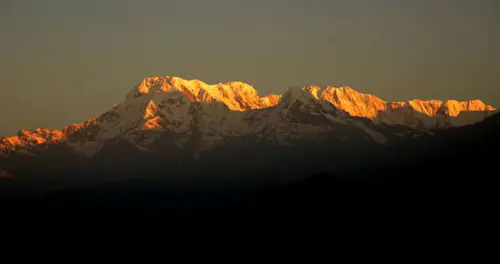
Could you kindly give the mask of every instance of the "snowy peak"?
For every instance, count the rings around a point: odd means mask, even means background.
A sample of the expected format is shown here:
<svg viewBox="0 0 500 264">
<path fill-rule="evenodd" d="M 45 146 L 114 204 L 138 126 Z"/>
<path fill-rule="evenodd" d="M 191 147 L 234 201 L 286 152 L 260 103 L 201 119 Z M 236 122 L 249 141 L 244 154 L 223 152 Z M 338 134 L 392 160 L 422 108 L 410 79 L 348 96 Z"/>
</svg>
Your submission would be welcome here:
<svg viewBox="0 0 500 264">
<path fill-rule="evenodd" d="M 314 91 L 317 98 L 328 102 L 352 116 L 373 119 L 377 117 L 379 112 L 386 110 L 386 102 L 375 96 L 368 94 L 364 94 L 357 91 L 348 86 L 342 87 L 335 87 L 329 86 L 324 88 L 315 87 L 312 91 Z"/>
<path fill-rule="evenodd" d="M 269 94 L 262 97 L 261 98 L 261 103 L 266 107 L 270 107 L 274 106 L 278 104 L 282 97 L 282 95 L 276 94 Z"/>
<path fill-rule="evenodd" d="M 65 136 L 62 132 L 62 131 L 57 130 L 53 130 L 46 128 L 38 128 L 32 131 L 28 130 L 20 130 L 18 133 L 18 138 L 22 139 L 22 140 L 35 142 L 39 144 L 49 140 L 52 141 L 59 141 L 65 138 Z"/>
<path fill-rule="evenodd" d="M 309 85 L 302 88 L 297 87 L 287 90 L 281 100 L 284 105 L 294 101 L 301 101 L 310 105 L 317 103 L 326 103 L 347 114 L 348 116 L 366 118 L 378 122 L 397 125 L 403 125 L 415 128 L 428 129 L 445 128 L 455 126 L 462 126 L 478 122 L 491 115 L 495 108 L 485 104 L 480 100 L 462 101 L 450 100 L 446 101 L 436 100 L 424 100 L 416 99 L 405 102 L 387 102 L 373 95 L 361 93 L 348 86 L 338 87 L 328 86 L 323 88 L 315 85 Z"/>
<path fill-rule="evenodd" d="M 489 105 L 486 105 L 485 103 L 480 100 L 460 101 L 453 100 L 449 100 L 444 103 L 444 110 L 447 115 L 452 117 L 456 117 L 462 112 L 469 112 L 490 111 L 494 111 L 496 110 L 493 106 Z"/>
<path fill-rule="evenodd" d="M 338 87 L 327 86 L 326 88 L 311 85 L 304 88 L 307 91 L 315 98 L 319 100 L 324 100 L 330 103 L 337 108 L 342 110 L 352 116 L 372 119 L 376 119 L 382 113 L 388 111 L 395 110 L 407 107 L 417 112 L 429 117 L 433 117 L 439 114 L 444 114 L 450 117 L 456 117 L 462 112 L 475 112 L 494 111 L 495 108 L 486 104 L 479 100 L 463 101 L 450 100 L 446 101 L 436 100 L 424 100 L 416 99 L 405 102 L 387 102 L 373 95 L 361 93 L 348 86 Z"/>
<path fill-rule="evenodd" d="M 153 76 L 145 78 L 126 98 L 161 92 L 180 92 L 192 101 L 209 103 L 214 101 L 223 103 L 232 111 L 242 111 L 266 108 L 276 106 L 282 99 L 300 98 L 309 100 L 313 98 L 320 101 L 325 101 L 352 116 L 373 119 L 377 119 L 381 113 L 403 108 L 407 108 L 429 117 L 433 117 L 442 114 L 451 117 L 456 117 L 462 112 L 477 112 L 494 111 L 495 108 L 479 100 L 463 101 L 449 100 L 445 101 L 437 100 L 424 100 L 416 99 L 405 102 L 387 102 L 374 95 L 361 93 L 349 86 L 333 87 L 334 86 L 321 87 L 312 85 L 290 88 L 282 95 L 272 94 L 260 97 L 255 88 L 248 84 L 242 82 L 234 81 L 212 85 L 207 84 L 199 80 L 188 80 L 177 77 L 163 76 Z"/>
<path fill-rule="evenodd" d="M 421 100 L 417 99 L 404 102 L 387 102 L 373 95 L 361 93 L 348 86 L 335 87 L 331 86 L 321 87 L 313 85 L 289 88 L 282 94 L 269 94 L 261 97 L 253 86 L 243 82 L 233 81 L 225 83 L 209 84 L 200 81 L 167 76 L 151 76 L 144 79 L 130 91 L 123 102 L 115 105 L 108 111 L 96 118 L 91 119 L 83 123 L 69 125 L 60 130 L 54 130 L 42 128 L 31 130 L 21 130 L 16 136 L 0 138 L 0 150 L 7 152 L 20 148 L 62 142 L 83 147 L 86 153 L 97 151 L 106 140 L 124 139 L 136 142 L 155 134 L 149 132 L 168 132 L 191 135 L 195 129 L 205 137 L 210 136 L 214 142 L 230 134 L 258 133 L 283 121 L 279 126 L 281 130 L 271 129 L 277 133 L 287 134 L 289 127 L 286 120 L 291 120 L 296 123 L 311 123 L 331 122 L 344 123 L 345 116 L 359 117 L 369 119 L 377 123 L 400 125 L 424 129 L 441 129 L 453 126 L 460 126 L 481 121 L 494 112 L 495 108 L 479 100 L 461 101 Z M 265 111 L 251 111 L 258 109 L 269 109 Z M 248 123 L 245 118 L 254 119 Z"/>
<path fill-rule="evenodd" d="M 216 102 L 224 103 L 228 108 L 234 111 L 242 111 L 254 109 L 259 109 L 273 106 L 277 104 L 279 100 L 279 95 L 269 95 L 261 98 L 255 88 L 248 84 L 237 81 L 233 81 L 225 83 L 220 83 L 212 85 L 207 84 L 199 80 L 188 80 L 177 77 L 163 76 L 152 76 L 146 78 L 133 90 L 128 94 L 127 99 L 140 97 L 141 96 L 161 92 L 167 93 L 172 92 L 180 92 L 190 100 L 197 102 L 203 102 L 207 103 Z"/>
<path fill-rule="evenodd" d="M 388 104 L 388 110 L 395 110 L 403 108 L 408 108 L 415 111 L 423 114 L 430 117 L 436 116 L 440 114 L 443 114 L 450 117 L 457 117 L 463 112 L 491 112 L 497 110 L 492 106 L 486 104 L 480 100 L 461 101 L 453 100 L 442 101 L 440 100 L 422 100 L 417 99 L 406 102 L 393 102 Z"/>
<path fill-rule="evenodd" d="M 495 108 L 485 104 L 479 100 L 463 101 L 449 100 L 445 101 L 437 100 L 422 100 L 417 99 L 406 102 L 396 102 L 388 103 L 387 111 L 381 113 L 378 119 L 384 123 L 397 124 L 401 124 L 409 126 L 430 129 L 454 127 L 467 125 L 479 122 L 483 120 L 492 114 Z"/>
<path fill-rule="evenodd" d="M 46 144 L 51 144 L 58 143 L 66 141 L 86 128 L 90 127 L 91 125 L 95 125 L 97 119 L 91 119 L 85 122 L 72 124 L 66 126 L 60 130 L 56 129 L 42 128 L 37 128 L 33 130 L 22 129 L 18 132 L 16 136 L 4 137 L 0 137 L 0 153 L 15 150 L 22 147 L 29 147 Z"/>
<path fill-rule="evenodd" d="M 19 131 L 17 136 L 6 137 L 0 138 L 0 150 L 6 151 L 13 150 L 21 146 L 34 146 L 43 144 L 48 143 L 55 143 L 63 141 L 67 139 L 66 135 L 60 130 L 54 130 L 46 128 L 38 128 L 34 130 L 26 130 L 24 129 Z"/>
<path fill-rule="evenodd" d="M 443 106 L 443 102 L 439 100 L 429 100 L 425 101 L 417 99 L 413 100 L 411 100 L 407 102 L 399 102 L 395 103 L 396 105 L 404 107 L 407 106 L 411 109 L 418 112 L 426 115 L 427 116 L 436 116 L 439 112 L 442 106 Z"/>
</svg>

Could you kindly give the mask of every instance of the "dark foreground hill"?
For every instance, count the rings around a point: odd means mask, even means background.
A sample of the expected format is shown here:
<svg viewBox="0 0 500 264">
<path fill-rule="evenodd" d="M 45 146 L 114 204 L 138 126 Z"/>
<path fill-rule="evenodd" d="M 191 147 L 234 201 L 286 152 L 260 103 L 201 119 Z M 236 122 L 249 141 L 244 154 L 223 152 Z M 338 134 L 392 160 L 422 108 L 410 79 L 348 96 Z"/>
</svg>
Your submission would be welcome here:
<svg viewBox="0 0 500 264">
<path fill-rule="evenodd" d="M 227 227 L 288 225 L 304 227 L 313 226 L 330 226 L 342 223 L 366 225 L 410 225 L 421 224 L 458 225 L 464 228 L 481 223 L 482 228 L 496 219 L 495 204 L 497 193 L 499 132 L 500 128 L 500 115 L 495 115 L 478 124 L 442 131 L 435 135 L 402 142 L 398 145 L 388 146 L 376 153 L 366 154 L 367 165 L 352 174 L 365 176 L 351 178 L 339 177 L 333 173 L 315 174 L 300 180 L 280 185 L 250 186 L 239 185 L 228 188 L 182 189 L 170 187 L 159 182 L 134 180 L 85 188 L 60 190 L 40 196 L 2 196 L 3 216 L 1 221 L 13 224 L 40 225 L 50 224 L 57 225 L 84 223 L 88 225 L 94 224 L 103 226 L 127 223 L 168 226 Z"/>
</svg>

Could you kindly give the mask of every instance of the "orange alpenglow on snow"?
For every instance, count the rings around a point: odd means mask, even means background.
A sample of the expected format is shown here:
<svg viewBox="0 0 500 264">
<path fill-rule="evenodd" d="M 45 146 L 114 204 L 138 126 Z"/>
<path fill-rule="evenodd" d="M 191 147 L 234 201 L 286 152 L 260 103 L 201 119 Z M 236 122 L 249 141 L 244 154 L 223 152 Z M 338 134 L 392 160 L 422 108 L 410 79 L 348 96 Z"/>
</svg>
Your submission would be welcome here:
<svg viewBox="0 0 500 264">
<path fill-rule="evenodd" d="M 148 104 L 148 105 L 145 110 L 144 119 L 148 119 L 156 117 L 159 110 L 158 109 L 158 108 L 153 100 L 151 100 Z"/>
<path fill-rule="evenodd" d="M 436 116 L 441 112 L 451 117 L 457 117 L 462 112 L 466 112 L 495 111 L 496 109 L 490 105 L 486 105 L 481 100 L 461 101 L 449 100 L 445 102 L 438 100 L 421 100 L 417 99 L 406 102 L 387 102 L 373 95 L 360 93 L 348 86 L 342 87 L 334 87 L 328 86 L 324 89 L 317 86 L 311 85 L 305 87 L 304 90 L 308 91 L 315 99 L 328 101 L 337 108 L 346 112 L 351 116 L 375 119 L 383 112 L 405 108 L 407 107 L 415 111 L 430 117 Z"/>
<path fill-rule="evenodd" d="M 256 89 L 250 85 L 239 81 L 233 81 L 225 83 L 220 83 L 212 85 L 207 84 L 199 80 L 186 80 L 178 77 L 162 76 L 152 76 L 146 78 L 137 86 L 137 90 L 129 96 L 139 96 L 159 92 L 180 92 L 192 101 L 209 103 L 214 101 L 224 103 L 230 109 L 236 111 L 244 111 L 254 109 L 259 109 L 274 106 L 279 102 L 280 95 L 268 95 L 260 98 Z"/>
<path fill-rule="evenodd" d="M 380 111 L 385 111 L 386 107 L 386 102 L 375 96 L 367 94 L 362 94 L 348 86 L 342 87 L 336 87 L 328 86 L 324 89 L 317 86 L 310 85 L 305 88 L 305 90 L 309 91 L 313 97 L 319 100 L 326 100 L 337 108 L 342 110 L 352 116 L 368 118 L 372 119 L 377 117 Z"/>
<path fill-rule="evenodd" d="M 464 101 L 450 100 L 446 101 L 436 100 L 421 100 L 417 99 L 405 102 L 387 102 L 373 95 L 361 93 L 348 86 L 340 87 L 327 86 L 323 88 L 314 85 L 310 85 L 301 89 L 317 100 L 327 102 L 351 116 L 356 117 L 361 117 L 375 120 L 383 113 L 406 109 L 431 117 L 442 115 L 452 118 L 458 117 L 463 112 L 491 112 L 497 109 L 478 100 Z M 255 88 L 243 82 L 235 81 L 210 85 L 198 80 L 186 80 L 178 77 L 162 76 L 152 76 L 144 79 L 127 95 L 127 100 L 146 95 L 153 95 L 157 93 L 180 93 L 193 102 L 211 103 L 216 102 L 222 103 L 234 111 L 243 111 L 273 107 L 279 104 L 283 95 L 275 94 L 269 94 L 261 97 Z M 55 130 L 40 128 L 31 131 L 22 129 L 17 136 L 0 138 L 0 150 L 6 151 L 13 150 L 20 146 L 30 146 L 48 143 L 55 143 L 64 141 L 81 130 L 98 124 L 98 119 L 94 118 L 82 123 L 69 125 L 60 130 Z M 142 131 L 163 129 L 164 121 L 159 115 L 160 109 L 152 98 L 144 110 L 143 118 L 147 121 L 142 125 Z M 120 105 L 113 105 L 114 110 Z"/>
<path fill-rule="evenodd" d="M 436 116 L 441 108 L 443 104 L 443 102 L 439 100 L 429 100 L 425 101 L 417 99 L 408 102 L 411 108 L 418 112 L 425 114 L 427 116 Z"/>
<path fill-rule="evenodd" d="M 262 104 L 267 108 L 267 107 L 271 107 L 277 105 L 281 99 L 282 97 L 282 95 L 276 94 L 270 94 L 263 96 L 261 99 Z"/>
<path fill-rule="evenodd" d="M 56 143 L 66 141 L 68 137 L 78 132 L 83 128 L 87 127 L 92 124 L 95 124 L 95 119 L 91 119 L 81 124 L 73 124 L 66 126 L 61 130 L 44 128 L 37 128 L 33 130 L 28 130 L 24 129 L 19 131 L 17 136 L 6 137 L 0 138 L 0 151 L 6 151 L 13 150 L 19 147 L 23 146 L 27 146 L 40 145 L 46 143 Z"/>
<path fill-rule="evenodd" d="M 163 122 L 161 117 L 157 116 L 156 116 L 146 121 L 142 128 L 142 131 L 159 130 L 163 129 L 163 127 L 161 123 Z"/>
<path fill-rule="evenodd" d="M 19 146 L 32 145 L 38 145 L 46 143 L 53 143 L 60 142 L 66 140 L 66 136 L 64 134 L 61 130 L 53 130 L 45 128 L 38 128 L 32 131 L 26 130 L 20 130 L 17 136 L 15 136 L 0 138 L 0 150 L 6 151 L 15 149 Z"/>
<path fill-rule="evenodd" d="M 400 109 L 405 107 L 409 107 L 415 111 L 422 113 L 428 116 L 435 116 L 442 113 L 450 117 L 457 117 L 462 112 L 492 112 L 496 110 L 493 106 L 486 104 L 479 100 L 462 101 L 452 100 L 443 101 L 439 100 L 429 100 L 425 101 L 416 99 L 406 102 L 393 102 L 388 104 L 388 110 L 395 110 Z"/>
<path fill-rule="evenodd" d="M 485 105 L 482 101 L 478 100 L 464 101 L 449 100 L 444 103 L 445 107 L 446 114 L 450 116 L 454 117 L 458 116 L 461 112 L 465 112 L 486 111 L 495 111 L 496 109 L 490 105 Z"/>
<path fill-rule="evenodd" d="M 64 127 L 62 131 L 64 135 L 68 136 L 74 134 L 80 130 L 84 127 L 84 124 L 82 123 L 80 124 L 72 124 L 65 127 Z"/>
</svg>

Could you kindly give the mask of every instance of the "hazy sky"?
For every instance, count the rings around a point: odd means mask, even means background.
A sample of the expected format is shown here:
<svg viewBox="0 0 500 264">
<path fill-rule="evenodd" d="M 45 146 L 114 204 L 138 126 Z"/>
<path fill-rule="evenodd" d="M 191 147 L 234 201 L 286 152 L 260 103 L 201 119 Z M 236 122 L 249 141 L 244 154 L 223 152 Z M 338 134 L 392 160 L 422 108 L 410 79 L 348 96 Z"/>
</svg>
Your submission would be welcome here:
<svg viewBox="0 0 500 264">
<path fill-rule="evenodd" d="M 81 121 L 101 113 L 120 100 L 144 77 L 150 75 L 170 75 L 188 78 L 196 78 L 212 83 L 234 80 L 245 81 L 255 86 L 261 93 L 282 92 L 287 86 L 312 84 L 349 85 L 362 92 L 375 94 L 386 100 L 431 99 L 481 99 L 500 108 L 500 1 L 493 0 L 169 0 L 0 0 L 0 121 L 0 135 L 12 134 L 21 128 L 46 127 L 59 128 L 68 123 Z"/>
</svg>

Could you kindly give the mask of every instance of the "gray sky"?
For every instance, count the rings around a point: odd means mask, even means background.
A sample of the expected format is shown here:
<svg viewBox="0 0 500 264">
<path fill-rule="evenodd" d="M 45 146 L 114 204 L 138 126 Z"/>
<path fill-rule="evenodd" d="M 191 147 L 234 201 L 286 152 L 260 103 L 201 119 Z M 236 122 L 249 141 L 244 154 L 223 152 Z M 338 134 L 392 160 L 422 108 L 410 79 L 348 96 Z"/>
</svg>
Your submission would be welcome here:
<svg viewBox="0 0 500 264">
<path fill-rule="evenodd" d="M 200 79 L 210 83 L 240 80 L 254 85 L 260 93 L 279 92 L 292 85 L 349 85 L 362 92 L 374 94 L 386 100 L 431 99 L 481 99 L 500 108 L 500 2 L 496 0 L 211 0 L 18 0 L 0 0 L 0 99 L 0 135 L 14 134 L 20 128 L 48 127 L 59 128 L 68 123 L 81 121 L 99 114 L 124 98 L 127 92 L 146 75 L 167 75 Z"/>
</svg>

